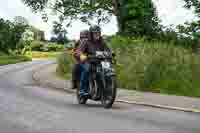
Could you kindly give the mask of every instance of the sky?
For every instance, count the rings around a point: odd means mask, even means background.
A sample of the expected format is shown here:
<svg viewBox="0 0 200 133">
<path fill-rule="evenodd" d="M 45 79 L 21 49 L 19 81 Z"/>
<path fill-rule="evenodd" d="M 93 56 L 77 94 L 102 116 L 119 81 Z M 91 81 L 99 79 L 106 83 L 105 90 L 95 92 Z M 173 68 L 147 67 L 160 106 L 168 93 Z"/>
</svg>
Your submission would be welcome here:
<svg viewBox="0 0 200 133">
<path fill-rule="evenodd" d="M 48 22 L 43 22 L 39 13 L 36 14 L 32 12 L 30 8 L 25 6 L 22 2 L 21 0 L 0 0 L 0 18 L 3 18 L 8 19 L 12 21 L 15 16 L 22 16 L 29 20 L 29 23 L 37 28 L 41 29 L 41 30 L 45 31 L 45 35 L 48 40 L 51 37 L 52 25 L 53 20 L 55 20 L 55 16 L 50 16 Z M 167 26 L 171 24 L 175 25 L 182 24 L 186 21 L 190 21 L 194 19 L 195 17 L 192 11 L 187 10 L 183 8 L 183 0 L 153 0 L 157 8 L 159 17 L 161 18 L 162 22 L 163 25 Z M 74 23 L 73 21 L 72 27 L 68 28 L 68 37 L 71 39 L 78 39 L 80 30 L 82 30 L 87 28 L 89 27 L 85 24 L 84 24 L 79 21 L 75 21 Z M 102 28 L 103 34 L 110 35 L 115 34 L 117 31 L 117 24 L 115 18 L 116 17 L 112 17 L 111 22 L 107 24 L 102 25 Z"/>
</svg>

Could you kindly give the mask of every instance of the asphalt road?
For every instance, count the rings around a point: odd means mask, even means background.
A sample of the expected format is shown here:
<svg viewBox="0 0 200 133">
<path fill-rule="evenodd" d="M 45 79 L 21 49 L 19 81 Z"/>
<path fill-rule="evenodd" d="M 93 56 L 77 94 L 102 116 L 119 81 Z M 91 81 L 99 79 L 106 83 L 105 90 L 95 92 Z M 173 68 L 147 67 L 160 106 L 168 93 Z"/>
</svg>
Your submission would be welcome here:
<svg viewBox="0 0 200 133">
<path fill-rule="evenodd" d="M 166 110 L 141 106 L 132 105 L 115 103 L 113 109 L 107 110 L 103 108 L 100 104 L 91 101 L 86 105 L 78 105 L 75 96 L 57 90 L 41 87 L 38 86 L 32 79 L 32 74 L 33 70 L 39 69 L 40 66 L 51 64 L 51 61 L 32 61 L 34 62 L 22 63 L 16 65 L 0 66 L 0 133 L 147 133 L 196 133 L 200 133 L 200 114 Z"/>
</svg>

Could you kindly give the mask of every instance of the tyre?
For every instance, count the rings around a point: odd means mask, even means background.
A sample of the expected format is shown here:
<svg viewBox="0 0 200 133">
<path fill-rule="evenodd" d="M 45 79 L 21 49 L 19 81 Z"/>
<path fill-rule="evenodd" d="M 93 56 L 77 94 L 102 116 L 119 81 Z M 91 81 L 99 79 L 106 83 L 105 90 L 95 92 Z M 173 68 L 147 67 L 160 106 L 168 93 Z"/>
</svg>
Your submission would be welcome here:
<svg viewBox="0 0 200 133">
<path fill-rule="evenodd" d="M 106 87 L 103 95 L 101 101 L 104 107 L 104 108 L 108 109 L 112 107 L 112 106 L 115 101 L 117 93 L 117 85 L 116 78 L 115 76 L 111 76 L 113 77 L 108 77 L 110 78 L 106 79 Z"/>
</svg>

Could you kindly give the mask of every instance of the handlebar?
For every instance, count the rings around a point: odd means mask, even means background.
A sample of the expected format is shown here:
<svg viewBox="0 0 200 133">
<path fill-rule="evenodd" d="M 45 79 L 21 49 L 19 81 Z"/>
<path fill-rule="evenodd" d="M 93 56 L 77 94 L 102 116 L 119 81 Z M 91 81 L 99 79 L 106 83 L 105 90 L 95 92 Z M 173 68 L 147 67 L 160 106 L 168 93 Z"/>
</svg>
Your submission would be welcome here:
<svg viewBox="0 0 200 133">
<path fill-rule="evenodd" d="M 88 55 L 88 61 L 92 63 L 93 61 L 93 63 L 98 62 L 104 60 L 110 60 L 112 63 L 114 59 L 115 61 L 115 54 L 111 53 L 113 52 L 103 51 L 97 51 L 92 54 L 91 53 L 89 54 Z"/>
<path fill-rule="evenodd" d="M 112 57 L 99 56 L 92 55 L 88 55 L 88 59 L 112 59 Z"/>
</svg>

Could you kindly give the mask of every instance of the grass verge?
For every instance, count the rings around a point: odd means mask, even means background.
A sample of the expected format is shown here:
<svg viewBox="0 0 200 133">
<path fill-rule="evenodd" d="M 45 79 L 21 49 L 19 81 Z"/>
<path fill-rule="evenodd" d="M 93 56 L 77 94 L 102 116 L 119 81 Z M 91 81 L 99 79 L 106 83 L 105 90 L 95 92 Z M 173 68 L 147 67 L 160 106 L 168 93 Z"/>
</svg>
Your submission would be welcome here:
<svg viewBox="0 0 200 133">
<path fill-rule="evenodd" d="M 121 88 L 138 90 L 139 91 L 143 91 L 159 93 L 168 94 L 187 96 L 194 97 L 200 97 L 200 81 L 199 83 L 200 75 L 200 55 L 194 54 L 190 48 L 186 48 L 179 46 L 175 46 L 172 42 L 171 44 L 158 42 L 147 42 L 141 39 L 135 39 L 119 37 L 113 37 L 109 43 L 110 47 L 114 50 L 117 56 L 118 64 L 116 67 L 116 71 L 118 76 L 119 86 Z M 63 53 L 58 57 L 58 63 L 57 72 L 61 73 L 61 75 L 67 75 L 65 78 L 69 78 L 69 74 L 71 73 L 71 69 L 73 65 L 73 59 L 69 54 Z"/>
<path fill-rule="evenodd" d="M 57 63 L 58 63 L 56 71 L 58 77 L 64 78 L 65 79 L 69 79 L 67 80 L 71 79 L 71 74 L 74 61 L 71 55 L 70 54 L 70 53 L 65 52 L 61 54 L 60 54 L 57 59 Z"/>
<path fill-rule="evenodd" d="M 31 58 L 57 58 L 60 53 L 61 52 L 46 52 L 32 51 L 32 54 L 31 52 L 27 52 L 27 54 L 26 55 Z"/>
<path fill-rule="evenodd" d="M 31 61 L 31 58 L 30 58 L 26 56 L 13 56 L 5 55 L 1 55 L 0 58 L 0 65 L 3 65 L 14 64 L 27 61 Z"/>
</svg>

